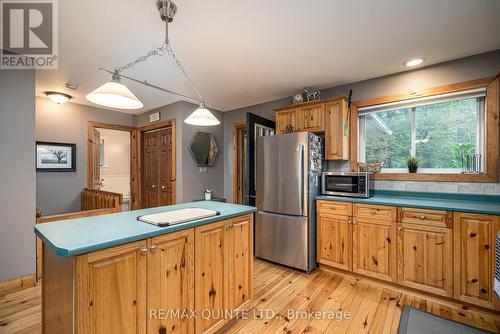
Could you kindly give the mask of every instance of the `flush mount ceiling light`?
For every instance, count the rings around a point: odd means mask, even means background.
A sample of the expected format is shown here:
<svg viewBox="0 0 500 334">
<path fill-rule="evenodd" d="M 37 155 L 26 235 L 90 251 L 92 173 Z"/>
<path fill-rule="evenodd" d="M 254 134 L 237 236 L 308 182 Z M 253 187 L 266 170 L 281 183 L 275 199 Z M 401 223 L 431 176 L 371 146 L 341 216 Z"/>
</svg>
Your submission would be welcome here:
<svg viewBox="0 0 500 334">
<path fill-rule="evenodd" d="M 146 54 L 123 66 L 115 68 L 113 72 L 102 68 L 99 69 L 113 75 L 113 79 L 95 90 L 86 96 L 88 100 L 94 103 L 108 107 L 123 109 L 136 109 L 144 107 L 142 103 L 125 85 L 120 82 L 120 78 L 124 78 L 177 96 L 184 100 L 199 104 L 199 108 L 194 111 L 185 121 L 188 124 L 203 126 L 211 126 L 220 124 L 220 122 L 206 107 L 205 101 L 180 61 L 177 57 L 169 41 L 168 32 L 168 24 L 172 22 L 177 11 L 177 6 L 170 0 L 156 0 L 156 6 L 161 18 L 165 23 L 166 32 L 163 44 L 159 47 L 154 47 Z M 191 86 L 197 97 L 198 98 L 194 98 L 151 84 L 145 80 L 139 80 L 123 74 L 122 72 L 129 69 L 142 62 L 146 61 L 152 56 L 166 56 L 171 57 L 172 61 L 183 74 Z"/>
<path fill-rule="evenodd" d="M 63 104 L 69 101 L 72 97 L 73 96 L 63 93 L 51 91 L 46 91 L 45 94 L 51 101 L 57 104 Z"/>
<path fill-rule="evenodd" d="M 409 60 L 404 64 L 408 67 L 412 67 L 417 66 L 423 63 L 423 58 L 415 58 L 413 59 Z"/>
</svg>

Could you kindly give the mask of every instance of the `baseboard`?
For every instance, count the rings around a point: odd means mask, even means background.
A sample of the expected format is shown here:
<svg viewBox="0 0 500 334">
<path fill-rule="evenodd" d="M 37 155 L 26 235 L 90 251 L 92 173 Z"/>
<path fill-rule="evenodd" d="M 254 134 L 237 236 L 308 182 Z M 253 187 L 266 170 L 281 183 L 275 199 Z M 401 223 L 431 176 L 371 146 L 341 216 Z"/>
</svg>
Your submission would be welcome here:
<svg viewBox="0 0 500 334">
<path fill-rule="evenodd" d="M 35 273 L 13 278 L 5 281 L 0 281 L 0 297 L 5 296 L 6 294 L 30 287 L 35 286 Z"/>
</svg>

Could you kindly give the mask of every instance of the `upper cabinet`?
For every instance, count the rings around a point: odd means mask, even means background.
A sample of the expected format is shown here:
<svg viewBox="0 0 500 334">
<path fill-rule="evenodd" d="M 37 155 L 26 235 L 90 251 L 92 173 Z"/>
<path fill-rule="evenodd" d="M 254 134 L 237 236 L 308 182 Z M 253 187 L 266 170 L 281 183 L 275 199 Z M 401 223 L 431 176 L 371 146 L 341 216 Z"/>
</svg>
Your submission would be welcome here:
<svg viewBox="0 0 500 334">
<path fill-rule="evenodd" d="M 322 101 L 307 102 L 301 105 L 287 107 L 276 110 L 276 121 L 278 134 L 303 131 L 310 132 L 325 132 L 325 160 L 349 160 L 349 148 L 350 120 L 348 106 L 348 101 L 346 97 L 338 97 Z"/>
</svg>

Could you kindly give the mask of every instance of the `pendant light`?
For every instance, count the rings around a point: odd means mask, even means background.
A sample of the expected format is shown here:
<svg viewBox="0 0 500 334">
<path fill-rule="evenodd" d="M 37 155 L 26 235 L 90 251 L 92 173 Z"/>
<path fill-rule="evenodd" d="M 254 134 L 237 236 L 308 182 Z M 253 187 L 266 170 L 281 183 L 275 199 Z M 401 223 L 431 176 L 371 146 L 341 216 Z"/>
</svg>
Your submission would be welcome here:
<svg viewBox="0 0 500 334">
<path fill-rule="evenodd" d="M 220 121 L 207 109 L 203 103 L 201 103 L 199 107 L 187 118 L 183 121 L 186 123 L 191 125 L 200 126 L 215 126 L 220 124 Z"/>
<path fill-rule="evenodd" d="M 124 85 L 120 82 L 120 78 L 125 78 L 132 81 L 140 83 L 146 86 L 179 96 L 181 99 L 200 104 L 199 106 L 184 122 L 188 124 L 200 126 L 210 126 L 219 125 L 220 121 L 206 108 L 203 98 L 195 86 L 193 81 L 190 77 L 180 61 L 177 57 L 169 41 L 168 32 L 168 24 L 172 22 L 177 11 L 177 7 L 173 1 L 169 0 L 157 0 L 156 5 L 161 18 L 165 23 L 166 32 L 164 43 L 159 47 L 153 47 L 147 54 L 136 59 L 123 66 L 115 68 L 114 72 L 101 68 L 101 70 L 113 74 L 113 80 L 104 84 L 86 96 L 87 100 L 100 105 L 113 108 L 124 109 L 138 109 L 143 107 L 142 102 Z M 149 83 L 144 80 L 139 80 L 122 74 L 122 72 L 133 67 L 139 63 L 147 61 L 150 57 L 157 56 L 166 56 L 171 57 L 175 65 L 183 74 L 196 94 L 197 98 L 192 98 Z"/>
<path fill-rule="evenodd" d="M 139 109 L 143 107 L 143 103 L 123 84 L 120 81 L 120 75 L 116 70 L 112 77 L 112 80 L 99 87 L 86 96 L 86 99 L 96 104 L 107 107 L 119 109 Z"/>
</svg>

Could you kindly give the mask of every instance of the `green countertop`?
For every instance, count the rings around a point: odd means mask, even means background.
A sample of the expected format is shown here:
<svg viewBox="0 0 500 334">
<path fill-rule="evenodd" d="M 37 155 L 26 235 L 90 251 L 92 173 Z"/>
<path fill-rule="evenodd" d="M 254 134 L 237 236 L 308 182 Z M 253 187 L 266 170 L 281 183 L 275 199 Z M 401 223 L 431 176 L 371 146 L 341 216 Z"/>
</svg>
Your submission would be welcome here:
<svg viewBox="0 0 500 334">
<path fill-rule="evenodd" d="M 500 215 L 500 196 L 486 195 L 439 193 L 407 192 L 395 191 L 375 191 L 372 197 L 368 198 L 355 198 L 335 196 L 326 196 L 322 195 L 315 198 L 318 200 L 328 200 L 346 202 L 361 203 L 405 207 L 428 209 L 451 211 L 472 213 L 485 214 Z"/>
<path fill-rule="evenodd" d="M 59 221 L 35 225 L 35 233 L 42 239 L 44 243 L 58 255 L 68 257 L 90 252 L 173 232 L 255 212 L 255 207 L 208 201 L 202 201 L 148 209 L 129 211 L 105 215 Z M 169 227 L 159 227 L 136 220 L 139 216 L 185 208 L 196 207 L 220 211 L 218 216 L 182 223 Z"/>
</svg>

